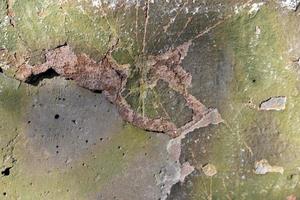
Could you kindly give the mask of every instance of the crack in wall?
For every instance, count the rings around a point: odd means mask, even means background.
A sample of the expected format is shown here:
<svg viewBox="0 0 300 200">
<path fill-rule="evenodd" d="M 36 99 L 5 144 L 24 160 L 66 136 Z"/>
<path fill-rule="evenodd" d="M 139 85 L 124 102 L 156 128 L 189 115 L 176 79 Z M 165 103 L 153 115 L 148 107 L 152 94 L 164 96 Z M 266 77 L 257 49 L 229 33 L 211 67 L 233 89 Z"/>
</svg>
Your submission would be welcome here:
<svg viewBox="0 0 300 200">
<path fill-rule="evenodd" d="M 186 101 L 186 106 L 190 108 L 193 112 L 192 120 L 181 127 L 177 127 L 174 123 L 161 117 L 160 118 L 152 119 L 133 110 L 126 100 L 122 95 L 122 92 L 126 86 L 127 79 L 130 74 L 129 65 L 120 65 L 112 58 L 111 54 L 117 44 L 119 39 L 114 37 L 114 33 L 110 35 L 107 46 L 112 46 L 98 63 L 85 54 L 76 55 L 73 51 L 67 44 L 63 46 L 50 50 L 46 54 L 46 62 L 42 64 L 32 66 L 25 63 L 18 67 L 16 78 L 24 81 L 28 80 L 32 76 L 38 76 L 42 73 L 50 69 L 54 70 L 63 77 L 74 80 L 78 85 L 94 91 L 103 91 L 109 101 L 116 105 L 122 118 L 126 121 L 145 130 L 155 132 L 161 132 L 176 138 L 171 140 L 168 145 L 168 151 L 170 158 L 169 165 L 163 168 L 166 173 L 162 173 L 157 179 L 160 186 L 162 199 L 166 199 L 174 184 L 180 182 L 184 182 L 186 176 L 194 171 L 194 167 L 187 162 L 180 164 L 179 159 L 181 152 L 181 143 L 187 134 L 199 128 L 205 127 L 211 124 L 219 124 L 223 121 L 217 109 L 212 108 L 208 108 L 192 95 L 188 92 L 188 88 L 192 86 L 191 83 L 192 77 L 190 73 L 186 72 L 181 65 L 183 60 L 187 54 L 190 46 L 194 40 L 199 38 L 213 30 L 227 19 L 232 16 L 230 15 L 210 26 L 185 43 L 158 55 L 145 56 L 147 41 L 147 29 L 150 17 L 149 12 L 149 0 L 147 0 L 144 12 L 145 20 L 143 38 L 142 56 L 146 57 L 144 64 L 149 68 L 146 73 L 144 84 L 151 88 L 156 86 L 160 80 L 166 82 L 171 89 L 179 93 Z M 184 25 L 183 29 L 177 33 L 176 41 L 185 31 L 192 20 L 190 16 Z M 136 5 L 136 39 L 138 42 L 138 26 L 139 4 L 137 0 Z M 69 40 L 69 35 L 66 22 L 69 16 L 64 15 L 64 30 L 67 37 L 67 43 Z"/>
<path fill-rule="evenodd" d="M 16 26 L 15 19 L 14 21 L 15 14 L 13 10 L 13 0 L 7 0 L 7 15 L 9 19 L 9 22 L 12 27 L 15 27 Z"/>
<path fill-rule="evenodd" d="M 192 120 L 183 126 L 178 128 L 175 124 L 161 117 L 154 119 L 149 118 L 133 110 L 122 95 L 124 89 L 130 72 L 128 65 L 120 65 L 111 57 L 110 52 L 98 63 L 93 60 L 84 54 L 76 55 L 69 46 L 65 46 L 59 47 L 46 53 L 46 62 L 40 65 L 32 66 L 28 64 L 24 64 L 20 66 L 16 74 L 16 78 L 25 82 L 29 77 L 40 74 L 51 68 L 55 70 L 60 75 L 67 78 L 73 79 L 78 85 L 94 91 L 103 91 L 109 101 L 115 104 L 118 108 L 120 114 L 124 120 L 136 126 L 148 131 L 164 133 L 172 137 L 177 137 L 188 133 L 199 127 L 199 123 L 211 110 L 207 108 L 199 101 L 195 97 L 188 93 L 188 87 L 191 87 L 192 76 L 182 68 L 181 63 L 184 58 L 187 54 L 191 42 L 187 42 L 158 56 L 149 56 L 147 61 L 149 69 L 147 74 L 148 78 L 144 81 L 146 85 L 154 87 L 160 79 L 168 83 L 170 88 L 178 92 L 185 98 L 188 107 L 194 112 Z"/>
<path fill-rule="evenodd" d="M 157 56 L 148 56 L 145 67 L 147 68 L 145 74 L 142 78 L 147 87 L 154 87 L 158 84 L 159 80 L 166 82 L 171 89 L 179 93 L 186 101 L 186 106 L 190 108 L 193 112 L 192 120 L 188 122 L 181 127 L 177 127 L 174 123 L 161 117 L 153 119 L 134 111 L 123 96 L 122 92 L 124 91 L 130 73 L 129 69 L 129 65 L 119 65 L 111 56 L 111 50 L 107 52 L 104 58 L 98 63 L 84 54 L 76 55 L 68 45 L 51 50 L 46 53 L 46 62 L 40 65 L 31 66 L 27 64 L 20 66 L 16 74 L 16 78 L 23 81 L 27 80 L 32 76 L 38 75 L 50 69 L 52 69 L 65 78 L 72 79 L 80 86 L 95 91 L 103 91 L 108 100 L 117 106 L 120 116 L 126 121 L 142 129 L 148 131 L 164 133 L 174 138 L 168 144 L 167 149 L 170 158 L 167 165 L 163 168 L 166 173 L 161 174 L 157 179 L 157 182 L 160 186 L 162 199 L 166 199 L 172 188 L 177 182 L 184 182 L 186 176 L 194 171 L 194 167 L 187 162 L 181 164 L 179 160 L 181 153 L 181 143 L 188 133 L 211 124 L 218 124 L 223 122 L 222 118 L 217 109 L 213 108 L 208 108 L 187 91 L 190 86 L 191 88 L 192 76 L 182 68 L 181 63 L 186 56 L 192 42 L 190 41 Z M 113 49 L 117 43 L 111 47 Z"/>
</svg>

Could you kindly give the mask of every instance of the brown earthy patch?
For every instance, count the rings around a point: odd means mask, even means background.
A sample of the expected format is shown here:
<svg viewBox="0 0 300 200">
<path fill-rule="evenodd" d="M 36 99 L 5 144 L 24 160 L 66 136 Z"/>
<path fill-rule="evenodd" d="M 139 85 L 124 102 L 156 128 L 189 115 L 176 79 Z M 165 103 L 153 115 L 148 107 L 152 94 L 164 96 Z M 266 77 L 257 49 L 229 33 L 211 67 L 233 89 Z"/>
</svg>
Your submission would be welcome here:
<svg viewBox="0 0 300 200">
<path fill-rule="evenodd" d="M 187 89 L 191 86 L 192 76 L 182 68 L 181 63 L 184 58 L 187 54 L 191 42 L 187 42 L 174 49 L 168 51 L 163 54 L 156 56 L 149 56 L 146 63 L 148 68 L 146 84 L 155 86 L 160 79 L 168 83 L 170 88 L 176 91 L 185 98 L 188 107 L 193 110 L 193 119 L 182 127 L 177 128 L 175 124 L 163 118 L 151 119 L 133 110 L 122 95 L 122 91 L 124 90 L 129 74 L 128 66 L 122 66 L 117 64 L 109 54 L 104 56 L 104 58 L 98 63 L 84 54 L 76 55 L 69 46 L 64 46 L 51 50 L 46 53 L 46 62 L 40 65 L 31 66 L 27 64 L 20 66 L 16 74 L 16 78 L 23 81 L 28 80 L 31 76 L 41 74 L 49 69 L 53 69 L 60 75 L 66 78 L 74 80 L 80 86 L 95 91 L 103 91 L 109 101 L 116 105 L 121 116 L 124 120 L 136 126 L 148 131 L 164 133 L 172 137 L 177 137 L 183 133 L 185 134 L 203 126 L 203 123 L 207 125 L 222 122 L 221 117 L 216 109 L 208 109 L 199 101 L 195 97 L 188 93 Z M 212 117 L 207 118 L 208 115 Z"/>
</svg>

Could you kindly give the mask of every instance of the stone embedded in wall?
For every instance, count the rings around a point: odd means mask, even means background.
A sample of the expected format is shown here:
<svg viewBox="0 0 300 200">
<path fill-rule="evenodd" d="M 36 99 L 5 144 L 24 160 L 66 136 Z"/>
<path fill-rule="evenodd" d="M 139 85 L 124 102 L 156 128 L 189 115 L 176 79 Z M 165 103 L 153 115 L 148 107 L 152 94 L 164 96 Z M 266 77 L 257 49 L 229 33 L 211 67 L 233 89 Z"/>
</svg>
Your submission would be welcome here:
<svg viewBox="0 0 300 200">
<path fill-rule="evenodd" d="M 264 110 L 268 111 L 269 110 L 273 110 L 277 111 L 284 110 L 286 105 L 287 98 L 284 96 L 280 96 L 276 97 L 272 97 L 262 102 L 259 107 L 260 110 Z"/>
<path fill-rule="evenodd" d="M 263 159 L 259 161 L 256 161 L 255 164 L 255 174 L 263 175 L 269 173 L 273 172 L 283 174 L 284 170 L 283 167 L 279 166 L 271 166 L 267 160 Z"/>
<path fill-rule="evenodd" d="M 217 174 L 217 170 L 215 166 L 209 163 L 207 164 L 206 164 L 201 168 L 204 174 L 207 176 L 211 177 Z"/>
</svg>

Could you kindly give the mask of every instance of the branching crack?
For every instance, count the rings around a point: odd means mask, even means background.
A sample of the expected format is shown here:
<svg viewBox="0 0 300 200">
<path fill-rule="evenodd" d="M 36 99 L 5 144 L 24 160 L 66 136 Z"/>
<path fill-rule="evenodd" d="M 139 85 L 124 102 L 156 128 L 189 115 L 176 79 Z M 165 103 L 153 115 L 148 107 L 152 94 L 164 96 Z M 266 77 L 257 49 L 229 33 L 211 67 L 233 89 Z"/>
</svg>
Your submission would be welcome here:
<svg viewBox="0 0 300 200">
<path fill-rule="evenodd" d="M 187 4 L 188 6 L 189 0 L 188 0 L 185 2 L 181 5 L 180 4 L 180 8 L 177 12 L 176 10 L 176 15 L 172 18 L 171 18 L 169 22 L 164 26 L 163 27 L 164 32 L 167 33 L 167 32 L 171 26 L 175 21 L 178 16 L 186 6 Z"/>
</svg>

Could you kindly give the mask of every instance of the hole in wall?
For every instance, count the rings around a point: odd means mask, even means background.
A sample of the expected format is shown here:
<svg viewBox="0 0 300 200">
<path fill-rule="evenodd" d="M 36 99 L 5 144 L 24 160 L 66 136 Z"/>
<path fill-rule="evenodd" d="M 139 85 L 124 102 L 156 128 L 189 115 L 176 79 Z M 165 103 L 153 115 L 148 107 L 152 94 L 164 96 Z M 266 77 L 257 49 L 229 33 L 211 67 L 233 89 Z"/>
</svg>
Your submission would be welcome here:
<svg viewBox="0 0 300 200">
<path fill-rule="evenodd" d="M 9 176 L 10 174 L 10 169 L 13 167 L 8 167 L 6 168 L 2 171 L 1 172 L 2 175 L 5 176 Z"/>
<path fill-rule="evenodd" d="M 27 83 L 35 86 L 39 85 L 40 82 L 44 79 L 49 79 L 59 76 L 59 75 L 56 71 L 51 68 L 46 71 L 37 75 L 34 75 L 30 76 L 26 82 Z"/>
</svg>

